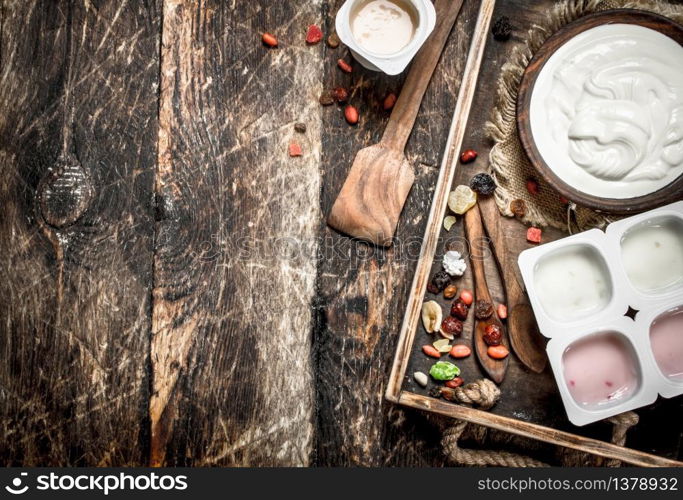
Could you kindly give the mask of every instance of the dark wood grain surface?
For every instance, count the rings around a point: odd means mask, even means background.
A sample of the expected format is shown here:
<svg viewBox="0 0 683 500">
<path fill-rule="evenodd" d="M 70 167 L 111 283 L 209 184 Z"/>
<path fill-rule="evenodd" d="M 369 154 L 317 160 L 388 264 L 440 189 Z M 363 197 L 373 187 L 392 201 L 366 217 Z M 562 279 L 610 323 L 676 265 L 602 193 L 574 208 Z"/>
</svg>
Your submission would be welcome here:
<svg viewBox="0 0 683 500">
<path fill-rule="evenodd" d="M 466 0 L 429 87 L 405 152 L 417 175 L 391 249 L 379 249 L 331 231 L 323 222 L 358 150 L 380 140 L 388 115 L 379 105 L 388 91 L 399 92 L 403 76 L 387 77 L 355 67 L 349 76 L 335 66 L 347 49 L 305 45 L 305 27 L 314 22 L 330 33 L 340 1 L 302 0 L 283 2 L 149 0 L 142 2 L 4 0 L 0 5 L 0 361 L 0 464 L 11 465 L 443 465 L 436 418 L 392 405 L 383 396 L 478 5 L 477 0 Z M 490 147 L 482 129 L 494 99 L 494 82 L 506 57 L 532 23 L 543 19 L 552 0 L 507 0 L 498 4 L 497 13 L 510 15 L 517 31 L 507 43 L 489 41 L 465 144 L 485 153 Z M 340 107 L 318 105 L 321 90 L 341 85 L 354 89 L 351 101 L 361 112 L 360 125 L 349 127 Z M 522 225 L 508 219 L 503 223 L 512 252 L 525 248 Z M 486 153 L 461 171 L 457 183 L 486 168 Z M 278 49 L 268 49 L 259 41 L 262 31 L 274 32 L 281 42 Z M 304 157 L 290 159 L 286 149 L 292 139 L 302 144 Z M 487 279 L 497 300 L 502 299 L 500 286 L 493 272 Z M 296 121 L 307 124 L 305 135 L 293 131 Z M 671 423 L 682 411 L 674 399 Z M 641 450 L 660 443 L 636 441 Z M 514 441 L 521 450 L 537 445 Z M 538 411 L 550 402 L 538 400 Z"/>
</svg>

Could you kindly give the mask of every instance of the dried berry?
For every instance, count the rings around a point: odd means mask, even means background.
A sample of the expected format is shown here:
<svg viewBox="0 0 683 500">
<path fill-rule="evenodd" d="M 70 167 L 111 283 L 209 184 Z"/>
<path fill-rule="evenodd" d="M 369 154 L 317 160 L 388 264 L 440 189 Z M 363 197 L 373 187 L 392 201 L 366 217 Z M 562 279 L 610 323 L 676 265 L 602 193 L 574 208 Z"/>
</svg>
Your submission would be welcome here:
<svg viewBox="0 0 683 500">
<path fill-rule="evenodd" d="M 385 98 L 383 102 L 383 109 L 386 111 L 391 110 L 394 106 L 396 102 L 397 98 L 396 94 L 393 93 L 389 93 Z"/>
<path fill-rule="evenodd" d="M 470 188 L 478 193 L 482 195 L 489 195 L 493 193 L 496 188 L 496 184 L 490 175 L 485 173 L 479 173 L 472 178 L 470 182 Z"/>
<path fill-rule="evenodd" d="M 493 346 L 500 345 L 502 341 L 502 333 L 501 328 L 495 324 L 491 324 L 487 325 L 484 331 L 483 338 L 484 342 L 489 346 Z"/>
<path fill-rule="evenodd" d="M 301 122 L 299 122 L 294 125 L 294 127 L 295 131 L 299 133 L 305 133 L 307 129 L 306 124 Z"/>
<path fill-rule="evenodd" d="M 440 291 L 438 287 L 432 283 L 429 283 L 427 286 L 427 290 L 429 293 L 436 294 L 440 293 Z"/>
<path fill-rule="evenodd" d="M 334 89 L 333 89 L 331 93 L 333 97 L 339 104 L 343 104 L 347 102 L 349 95 L 348 91 L 344 88 L 342 87 L 338 87 Z"/>
<path fill-rule="evenodd" d="M 457 299 L 457 300 L 453 302 L 451 309 L 451 315 L 452 315 L 461 320 L 464 321 L 466 320 L 468 313 L 468 307 L 461 299 Z"/>
<path fill-rule="evenodd" d="M 289 156 L 292 157 L 297 157 L 302 156 L 302 150 L 301 146 L 297 143 L 296 142 L 292 142 L 289 146 Z"/>
<path fill-rule="evenodd" d="M 561 195 L 560 194 L 559 199 L 560 203 L 564 205 L 568 205 L 569 204 L 569 200 L 565 197 Z"/>
<path fill-rule="evenodd" d="M 515 217 L 522 218 L 526 215 L 526 205 L 523 199 L 515 199 L 510 202 L 510 210 Z"/>
<path fill-rule="evenodd" d="M 454 389 L 461 386 L 464 382 L 462 378 L 458 377 L 456 377 L 451 380 L 447 381 L 444 385 L 449 388 Z"/>
<path fill-rule="evenodd" d="M 527 231 L 527 235 L 526 237 L 528 242 L 533 243 L 541 243 L 542 231 L 540 228 L 530 227 L 529 227 Z"/>
<path fill-rule="evenodd" d="M 491 346 L 487 349 L 488 356 L 494 359 L 502 359 L 506 358 L 509 354 L 509 350 L 505 346 L 501 345 Z"/>
<path fill-rule="evenodd" d="M 468 306 L 472 304 L 474 299 L 472 292 L 468 290 L 463 290 L 460 295 L 460 300 L 461 300 Z"/>
<path fill-rule="evenodd" d="M 269 33 L 265 33 L 262 35 L 262 39 L 263 43 L 272 48 L 273 47 L 277 47 L 278 43 L 277 38 L 273 35 Z"/>
<path fill-rule="evenodd" d="M 450 275 L 444 271 L 440 271 L 435 273 L 431 280 L 431 284 L 432 284 L 440 291 L 444 290 L 450 283 L 451 279 Z"/>
<path fill-rule="evenodd" d="M 461 153 L 460 160 L 463 164 L 469 163 L 473 161 L 477 158 L 478 154 L 475 150 L 471 149 L 467 149 Z"/>
<path fill-rule="evenodd" d="M 450 349 L 449 355 L 457 359 L 464 358 L 470 356 L 472 350 L 468 346 L 462 345 L 455 345 Z"/>
<path fill-rule="evenodd" d="M 493 306 L 490 302 L 483 300 L 477 300 L 475 304 L 475 317 L 480 320 L 485 320 L 492 316 L 493 312 Z"/>
<path fill-rule="evenodd" d="M 463 327 L 463 323 L 459 320 L 452 316 L 448 316 L 442 321 L 440 329 L 440 333 L 446 338 L 451 340 L 456 336 L 462 335 Z"/>
<path fill-rule="evenodd" d="M 328 91 L 323 91 L 319 98 L 319 101 L 321 105 L 326 106 L 332 105 L 334 102 L 334 98 L 330 92 Z"/>
<path fill-rule="evenodd" d="M 450 299 L 454 298 L 457 293 L 457 286 L 455 285 L 448 285 L 443 291 L 444 298 L 449 299 Z"/>
<path fill-rule="evenodd" d="M 497 308 L 497 315 L 499 319 L 506 319 L 508 314 L 507 307 L 507 306 L 503 304 L 499 304 Z"/>
<path fill-rule="evenodd" d="M 322 40 L 323 34 L 321 29 L 316 25 L 310 25 L 308 28 L 306 38 L 306 43 L 313 45 L 318 43 Z"/>
<path fill-rule="evenodd" d="M 338 67 L 343 71 L 347 73 L 351 73 L 352 71 L 352 66 L 348 63 L 342 59 L 339 59 L 337 62 Z"/>
<path fill-rule="evenodd" d="M 428 393 L 430 397 L 439 398 L 441 397 L 441 388 L 439 387 L 432 387 L 429 391 Z"/>
<path fill-rule="evenodd" d="M 537 181 L 535 179 L 531 178 L 526 181 L 526 188 L 529 193 L 533 195 L 538 195 L 539 190 L 539 186 Z"/>
<path fill-rule="evenodd" d="M 358 123 L 359 119 L 359 114 L 356 108 L 351 105 L 347 105 L 344 110 L 344 115 L 347 122 L 352 125 Z"/>
<path fill-rule="evenodd" d="M 506 16 L 502 16 L 497 19 L 493 26 L 492 31 L 493 36 L 495 40 L 501 41 L 505 41 L 509 39 L 511 35 L 512 30 L 512 26 L 510 23 L 510 19 Z"/>
<path fill-rule="evenodd" d="M 333 33 L 329 35 L 327 39 L 327 43 L 330 48 L 337 48 L 340 44 L 340 40 L 336 33 L 333 32 Z"/>
</svg>

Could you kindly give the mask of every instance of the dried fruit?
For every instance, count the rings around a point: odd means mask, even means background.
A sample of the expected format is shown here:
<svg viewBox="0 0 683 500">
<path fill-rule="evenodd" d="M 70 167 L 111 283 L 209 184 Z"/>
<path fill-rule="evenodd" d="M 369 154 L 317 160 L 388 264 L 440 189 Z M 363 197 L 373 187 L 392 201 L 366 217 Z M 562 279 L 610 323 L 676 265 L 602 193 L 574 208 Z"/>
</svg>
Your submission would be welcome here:
<svg viewBox="0 0 683 500">
<path fill-rule="evenodd" d="M 502 333 L 501 328 L 495 324 L 491 324 L 487 325 L 484 331 L 483 338 L 484 342 L 489 346 L 493 346 L 501 344 L 502 340 Z"/>
<path fill-rule="evenodd" d="M 413 376 L 416 382 L 423 387 L 426 387 L 428 383 L 428 377 L 425 373 L 418 371 L 419 372 L 414 372 Z"/>
<path fill-rule="evenodd" d="M 301 146 L 297 143 L 296 142 L 292 142 L 289 146 L 289 156 L 292 157 L 297 157 L 302 156 L 302 150 Z"/>
<path fill-rule="evenodd" d="M 529 193 L 533 195 L 538 195 L 539 190 L 539 186 L 537 181 L 535 179 L 531 178 L 526 180 L 526 188 Z"/>
<path fill-rule="evenodd" d="M 487 352 L 488 356 L 495 359 L 502 359 L 506 358 L 509 354 L 509 350 L 505 346 L 501 345 L 492 346 L 488 347 Z"/>
<path fill-rule="evenodd" d="M 480 320 L 485 320 L 492 316 L 493 312 L 493 305 L 489 302 L 485 300 L 477 300 L 475 306 L 475 317 Z"/>
<path fill-rule="evenodd" d="M 463 323 L 459 320 L 452 316 L 448 316 L 443 320 L 441 324 L 440 331 L 441 335 L 448 339 L 453 340 L 455 336 L 461 335 L 463 328 Z"/>
<path fill-rule="evenodd" d="M 427 286 L 427 291 L 430 293 L 434 294 L 438 294 L 440 291 L 438 287 L 432 283 L 429 283 Z"/>
<path fill-rule="evenodd" d="M 489 195 L 493 193 L 496 188 L 496 185 L 493 179 L 489 174 L 485 173 L 479 173 L 472 178 L 470 182 L 470 188 L 479 194 L 484 195 Z"/>
<path fill-rule="evenodd" d="M 439 398 L 441 397 L 441 388 L 439 387 L 432 387 L 429 391 L 428 393 L 430 397 Z"/>
<path fill-rule="evenodd" d="M 449 388 L 454 389 L 461 386 L 464 382 L 462 378 L 458 377 L 456 377 L 451 380 L 447 381 L 444 385 Z"/>
<path fill-rule="evenodd" d="M 333 33 L 329 35 L 327 39 L 327 43 L 330 48 L 337 48 L 340 44 L 340 40 L 337 34 L 333 32 Z"/>
<path fill-rule="evenodd" d="M 343 71 L 347 73 L 351 73 L 353 69 L 351 65 L 344 60 L 340 58 L 337 62 L 338 67 Z"/>
<path fill-rule="evenodd" d="M 427 355 L 428 356 L 436 358 L 440 358 L 441 354 L 436 348 L 431 345 L 423 345 L 422 348 L 423 353 Z"/>
<path fill-rule="evenodd" d="M 523 199 L 515 199 L 510 202 L 510 210 L 515 217 L 522 218 L 526 215 L 526 205 Z"/>
<path fill-rule="evenodd" d="M 432 284 L 437 288 L 439 292 L 443 290 L 450 284 L 451 278 L 447 272 L 443 271 L 438 271 L 440 272 L 435 273 L 431 280 L 431 284 Z"/>
<path fill-rule="evenodd" d="M 462 215 L 475 205 L 477 200 L 477 196 L 475 192 L 471 190 L 469 186 L 463 185 L 458 185 L 456 189 L 449 194 L 448 205 L 453 212 L 457 214 Z"/>
<path fill-rule="evenodd" d="M 307 129 L 306 124 L 301 122 L 297 122 L 294 126 L 295 131 L 299 133 L 305 133 Z"/>
<path fill-rule="evenodd" d="M 454 301 L 451 307 L 451 315 L 452 315 L 461 320 L 464 321 L 466 320 L 468 313 L 468 306 L 460 299 L 456 299 L 458 300 Z"/>
<path fill-rule="evenodd" d="M 343 104 L 347 102 L 349 95 L 348 91 L 345 88 L 341 87 L 336 87 L 338 88 L 333 89 L 331 93 L 333 98 L 340 104 Z"/>
<path fill-rule="evenodd" d="M 563 205 L 567 205 L 569 204 L 569 200 L 565 197 L 561 195 L 559 197 L 560 204 L 561 202 Z"/>
<path fill-rule="evenodd" d="M 506 319 L 508 314 L 507 306 L 503 304 L 499 304 L 497 307 L 497 315 L 499 319 Z"/>
<path fill-rule="evenodd" d="M 460 300 L 466 304 L 468 306 L 472 304 L 474 299 L 472 292 L 468 290 L 463 290 L 460 295 Z"/>
<path fill-rule="evenodd" d="M 444 381 L 453 379 L 460 374 L 460 369 L 455 365 L 447 361 L 439 361 L 434 364 L 430 369 L 429 374 L 436 380 Z"/>
<path fill-rule="evenodd" d="M 455 223 L 457 219 L 453 216 L 446 216 L 444 219 L 443 224 L 446 231 L 450 231 L 451 228 Z"/>
<path fill-rule="evenodd" d="M 347 122 L 352 125 L 358 123 L 359 118 L 359 114 L 357 110 L 354 106 L 350 105 L 347 105 L 344 110 L 344 115 Z"/>
<path fill-rule="evenodd" d="M 424 303 L 422 307 L 421 316 L 424 328 L 429 333 L 434 333 L 439 330 L 442 320 L 442 312 L 441 307 L 436 301 L 429 301 Z"/>
<path fill-rule="evenodd" d="M 464 345 L 454 345 L 451 349 L 449 353 L 451 357 L 458 358 L 458 359 L 467 357 L 471 355 L 471 350 L 468 346 Z"/>
<path fill-rule="evenodd" d="M 527 231 L 527 235 L 526 237 L 528 242 L 533 243 L 540 243 L 541 241 L 542 232 L 541 228 L 529 227 Z"/>
<path fill-rule="evenodd" d="M 321 105 L 326 106 L 332 105 L 334 102 L 334 98 L 330 92 L 328 91 L 323 91 L 319 98 L 319 101 Z"/>
<path fill-rule="evenodd" d="M 455 285 L 448 285 L 443 291 L 444 298 L 449 299 L 450 299 L 454 298 L 457 293 L 457 286 Z"/>
<path fill-rule="evenodd" d="M 306 43 L 313 45 L 319 43 L 322 39 L 323 35 L 322 31 L 318 26 L 313 24 L 308 27 L 306 38 Z"/>
<path fill-rule="evenodd" d="M 440 353 L 446 353 L 450 352 L 451 348 L 451 346 L 449 343 L 449 339 L 444 338 L 436 341 L 432 344 L 436 350 L 437 349 Z"/>
<path fill-rule="evenodd" d="M 492 29 L 492 33 L 495 40 L 501 41 L 505 41 L 509 39 L 511 35 L 512 30 L 512 26 L 510 23 L 510 19 L 506 16 L 502 16 L 495 21 Z"/>
<path fill-rule="evenodd" d="M 383 109 L 386 111 L 391 110 L 394 106 L 396 102 L 397 98 L 396 94 L 393 93 L 389 93 L 385 98 L 383 102 Z"/>
<path fill-rule="evenodd" d="M 272 47 L 276 47 L 278 46 L 278 42 L 275 36 L 269 33 L 263 33 L 262 38 L 263 43 L 272 48 Z"/>
<path fill-rule="evenodd" d="M 477 158 L 478 154 L 475 150 L 471 149 L 467 149 L 461 153 L 460 160 L 463 164 L 469 163 L 473 161 Z"/>
</svg>

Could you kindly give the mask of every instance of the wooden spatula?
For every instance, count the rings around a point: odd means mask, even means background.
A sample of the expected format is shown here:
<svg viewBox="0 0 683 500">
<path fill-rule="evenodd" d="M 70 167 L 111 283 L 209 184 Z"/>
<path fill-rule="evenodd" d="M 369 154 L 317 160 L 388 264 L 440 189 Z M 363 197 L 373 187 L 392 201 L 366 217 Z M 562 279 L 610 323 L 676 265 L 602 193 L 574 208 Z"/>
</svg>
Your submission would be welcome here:
<svg viewBox="0 0 683 500">
<path fill-rule="evenodd" d="M 493 304 L 486 280 L 484 265 L 484 245 L 488 245 L 488 240 L 484 239 L 484 232 L 479 211 L 476 206 L 465 212 L 465 229 L 470 251 L 470 260 L 473 273 L 476 300 L 484 300 Z M 486 327 L 492 324 L 497 325 L 502 331 L 502 345 L 509 349 L 509 344 L 504 326 L 494 311 L 490 318 L 483 320 L 475 320 L 475 330 L 473 336 L 473 343 L 479 362 L 492 380 L 498 384 L 502 382 L 508 366 L 508 357 L 501 360 L 490 357 L 487 353 L 488 346 L 483 338 Z"/>
<path fill-rule="evenodd" d="M 349 235 L 383 246 L 390 246 L 400 214 L 414 180 L 413 169 L 405 157 L 404 150 L 412 129 L 423 97 L 446 41 L 461 8 L 463 0 L 435 0 L 437 22 L 434 30 L 415 58 L 390 118 L 380 143 L 363 149 L 358 152 L 347 178 L 329 214 L 328 225 Z"/>
<path fill-rule="evenodd" d="M 500 215 L 492 197 L 480 197 L 477 204 L 479 208 L 485 229 L 490 239 L 502 278 L 504 285 L 508 310 L 508 333 L 512 347 L 520 361 L 531 370 L 538 373 L 543 371 L 547 362 L 547 355 L 545 351 L 545 342 L 539 331 L 532 309 L 527 296 L 520 285 L 514 270 L 515 264 L 507 248 L 505 235 L 500 224 Z"/>
</svg>

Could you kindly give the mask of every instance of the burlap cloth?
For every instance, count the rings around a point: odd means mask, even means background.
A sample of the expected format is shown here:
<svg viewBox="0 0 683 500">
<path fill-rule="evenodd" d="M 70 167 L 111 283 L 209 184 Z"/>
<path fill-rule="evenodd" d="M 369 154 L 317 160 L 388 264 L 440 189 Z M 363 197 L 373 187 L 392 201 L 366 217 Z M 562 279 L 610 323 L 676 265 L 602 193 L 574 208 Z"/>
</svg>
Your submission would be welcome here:
<svg viewBox="0 0 683 500">
<path fill-rule="evenodd" d="M 554 227 L 572 232 L 573 229 L 583 230 L 593 227 L 602 227 L 616 218 L 571 203 L 567 205 L 560 200 L 559 194 L 543 183 L 530 163 L 519 140 L 516 123 L 516 103 L 518 89 L 527 64 L 546 39 L 563 26 L 585 15 L 613 8 L 634 8 L 658 13 L 683 24 L 683 3 L 660 0 L 565 0 L 557 3 L 543 25 L 534 25 L 526 34 L 525 41 L 514 49 L 507 63 L 503 66 L 498 85 L 497 100 L 490 120 L 486 126 L 487 133 L 494 143 L 490 153 L 490 165 L 498 186 L 495 192 L 495 198 L 502 215 L 511 216 L 510 201 L 521 198 L 526 203 L 526 214 L 522 220 L 529 224 Z M 530 178 L 538 179 L 540 186 L 539 194 L 532 196 L 527 192 L 526 181 Z"/>
</svg>

